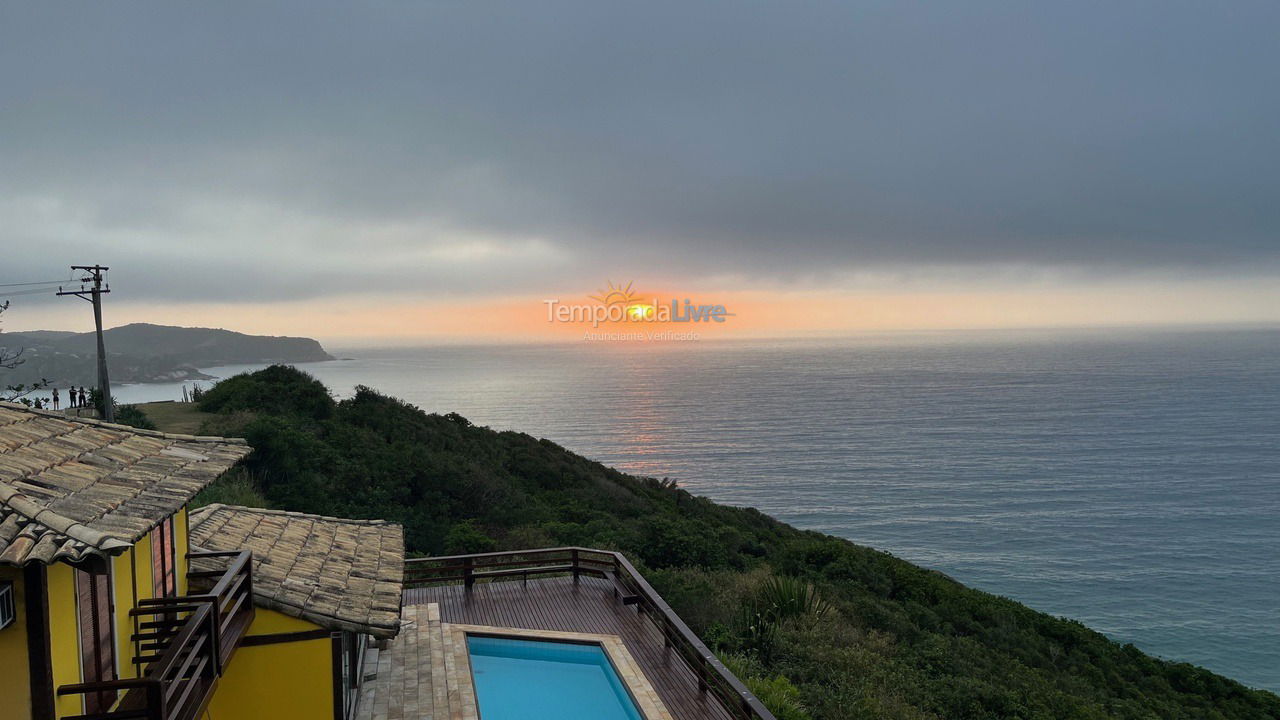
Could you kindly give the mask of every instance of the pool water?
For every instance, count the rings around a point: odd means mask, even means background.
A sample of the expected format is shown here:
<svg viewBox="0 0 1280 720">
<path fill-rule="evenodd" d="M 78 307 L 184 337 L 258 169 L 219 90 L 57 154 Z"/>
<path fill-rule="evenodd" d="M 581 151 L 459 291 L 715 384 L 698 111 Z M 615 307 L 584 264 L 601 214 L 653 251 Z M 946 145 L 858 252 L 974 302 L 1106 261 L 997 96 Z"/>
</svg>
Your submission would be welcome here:
<svg viewBox="0 0 1280 720">
<path fill-rule="evenodd" d="M 602 647 L 598 645 L 475 636 L 468 636 L 468 648 L 481 720 L 644 720 Z"/>
</svg>

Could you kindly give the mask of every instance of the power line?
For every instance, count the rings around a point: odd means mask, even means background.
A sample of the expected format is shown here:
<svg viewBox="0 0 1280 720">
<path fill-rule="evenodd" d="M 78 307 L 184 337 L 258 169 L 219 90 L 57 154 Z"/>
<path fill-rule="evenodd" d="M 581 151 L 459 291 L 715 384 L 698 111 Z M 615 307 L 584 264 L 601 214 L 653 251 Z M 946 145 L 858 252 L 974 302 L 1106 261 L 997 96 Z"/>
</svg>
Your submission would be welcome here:
<svg viewBox="0 0 1280 720">
<path fill-rule="evenodd" d="M 66 279 L 26 282 L 0 283 L 0 297 L 14 297 L 52 292 L 55 288 L 61 291 L 61 285 L 71 283 L 75 271 L 69 273 Z"/>
<path fill-rule="evenodd" d="M 53 293 L 59 285 L 55 285 L 41 288 L 24 290 L 9 292 L 0 291 L 0 297 L 12 297 L 45 293 Z"/>
<path fill-rule="evenodd" d="M 69 282 L 71 275 L 66 279 L 61 279 L 48 281 L 15 283 L 0 283 L 0 288 L 7 287 L 16 287 L 42 285 L 52 285 L 63 284 Z"/>
</svg>

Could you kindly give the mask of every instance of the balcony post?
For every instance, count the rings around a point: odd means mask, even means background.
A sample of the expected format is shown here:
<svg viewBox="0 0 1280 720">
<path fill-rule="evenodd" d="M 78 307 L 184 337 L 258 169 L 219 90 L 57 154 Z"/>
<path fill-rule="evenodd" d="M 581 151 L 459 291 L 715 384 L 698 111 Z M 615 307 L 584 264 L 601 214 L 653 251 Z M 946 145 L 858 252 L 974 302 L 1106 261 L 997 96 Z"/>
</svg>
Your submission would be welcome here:
<svg viewBox="0 0 1280 720">
<path fill-rule="evenodd" d="M 148 720 L 167 720 L 167 713 L 164 707 L 164 702 L 163 685 L 158 681 L 148 682 L 145 688 L 147 708 L 147 716 Z"/>
<path fill-rule="evenodd" d="M 245 603 L 245 607 L 249 609 L 253 609 L 253 562 L 252 551 L 246 551 L 248 555 L 246 559 L 244 572 L 245 578 L 242 589 L 244 593 Z"/>
<path fill-rule="evenodd" d="M 211 611 L 208 616 L 209 649 L 212 661 L 209 665 L 205 675 L 216 677 L 222 675 L 221 626 L 221 612 L 218 599 L 216 595 L 209 604 Z"/>
</svg>

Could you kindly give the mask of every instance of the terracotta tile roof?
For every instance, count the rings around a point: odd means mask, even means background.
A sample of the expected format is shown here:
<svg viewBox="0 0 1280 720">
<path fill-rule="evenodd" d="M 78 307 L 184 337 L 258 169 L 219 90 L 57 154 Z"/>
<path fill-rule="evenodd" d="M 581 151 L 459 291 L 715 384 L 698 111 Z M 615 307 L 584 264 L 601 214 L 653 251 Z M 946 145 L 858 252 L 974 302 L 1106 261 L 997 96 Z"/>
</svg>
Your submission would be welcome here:
<svg viewBox="0 0 1280 720">
<path fill-rule="evenodd" d="M 108 556 L 122 553 L 165 518 L 182 508 L 193 496 L 252 450 L 242 440 L 167 434 L 27 408 L 19 404 L 0 402 L 0 564 L 19 565 L 60 561 L 79 562 L 92 555 Z"/>
<path fill-rule="evenodd" d="M 190 518 L 190 544 L 203 550 L 218 551 L 248 549 L 252 551 L 254 592 L 256 604 L 336 630 L 351 630 L 381 637 L 394 637 L 399 630 L 404 558 L 403 531 L 401 525 L 381 520 L 353 520 L 283 511 L 214 504 L 192 511 Z"/>
</svg>

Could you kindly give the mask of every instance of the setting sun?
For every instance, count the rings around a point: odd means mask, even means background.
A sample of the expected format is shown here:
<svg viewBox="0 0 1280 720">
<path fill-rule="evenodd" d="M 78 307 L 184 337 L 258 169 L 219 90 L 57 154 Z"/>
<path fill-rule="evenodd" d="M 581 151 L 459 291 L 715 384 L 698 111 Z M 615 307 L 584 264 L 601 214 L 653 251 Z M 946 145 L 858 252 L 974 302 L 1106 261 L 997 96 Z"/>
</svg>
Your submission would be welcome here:
<svg viewBox="0 0 1280 720">
<path fill-rule="evenodd" d="M 651 304 L 634 304 L 627 307 L 628 316 L 633 320 L 643 320 L 654 319 L 656 312 L 656 307 Z"/>
</svg>

